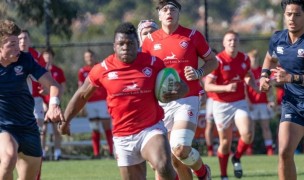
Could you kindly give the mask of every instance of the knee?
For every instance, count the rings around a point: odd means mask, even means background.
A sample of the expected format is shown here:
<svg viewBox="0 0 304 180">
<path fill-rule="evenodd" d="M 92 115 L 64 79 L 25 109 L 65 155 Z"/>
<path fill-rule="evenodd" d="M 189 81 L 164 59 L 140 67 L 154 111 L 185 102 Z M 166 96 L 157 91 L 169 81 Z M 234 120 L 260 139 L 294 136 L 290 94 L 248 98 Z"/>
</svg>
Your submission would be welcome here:
<svg viewBox="0 0 304 180">
<path fill-rule="evenodd" d="M 188 157 L 189 153 L 190 153 L 192 148 L 189 146 L 185 146 L 181 145 L 173 148 L 172 146 L 172 152 L 176 158 L 177 157 L 179 159 L 184 159 Z"/>
<path fill-rule="evenodd" d="M 173 168 L 170 160 L 162 159 L 163 160 L 159 160 L 153 167 L 153 169 L 157 171 L 158 175 L 162 177 L 168 179 L 166 178 L 170 179 L 172 176 L 173 178 L 174 173 L 174 169 Z"/>
<path fill-rule="evenodd" d="M 241 137 L 244 143 L 249 144 L 251 144 L 252 143 L 254 138 L 254 134 L 253 131 L 250 131 L 248 132 L 243 135 L 241 135 Z"/>
<path fill-rule="evenodd" d="M 286 148 L 282 147 L 279 147 L 279 151 L 278 152 L 279 158 L 284 160 L 285 159 L 290 159 L 294 157 L 294 152 L 291 148 L 287 147 Z"/>
</svg>

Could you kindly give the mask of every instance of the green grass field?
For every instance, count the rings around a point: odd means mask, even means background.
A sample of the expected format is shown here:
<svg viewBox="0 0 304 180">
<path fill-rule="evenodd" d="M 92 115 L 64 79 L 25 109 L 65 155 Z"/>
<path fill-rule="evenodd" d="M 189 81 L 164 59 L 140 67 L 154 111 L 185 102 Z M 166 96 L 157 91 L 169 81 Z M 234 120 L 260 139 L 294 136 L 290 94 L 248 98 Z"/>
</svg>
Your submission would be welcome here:
<svg viewBox="0 0 304 180">
<path fill-rule="evenodd" d="M 104 180 L 119 180 L 120 178 L 119 171 L 115 160 L 105 159 L 100 160 L 80 160 L 76 161 L 68 160 L 56 162 L 54 161 L 50 161 L 44 162 L 42 172 L 42 180 Z M 277 156 L 270 157 L 262 155 L 257 155 L 253 156 L 244 156 L 242 159 L 242 164 L 244 172 L 243 180 L 277 180 L 277 165 L 278 163 Z M 220 178 L 218 159 L 215 157 L 202 157 L 204 162 L 210 165 L 212 172 L 212 178 L 215 180 L 219 180 Z M 304 179 L 304 155 L 296 155 L 295 157 L 297 169 L 298 179 Z M 232 165 L 229 161 L 228 172 L 229 177 L 230 175 L 230 180 L 237 179 L 233 177 Z M 148 179 L 150 180 L 154 179 L 153 172 L 148 165 Z"/>
</svg>

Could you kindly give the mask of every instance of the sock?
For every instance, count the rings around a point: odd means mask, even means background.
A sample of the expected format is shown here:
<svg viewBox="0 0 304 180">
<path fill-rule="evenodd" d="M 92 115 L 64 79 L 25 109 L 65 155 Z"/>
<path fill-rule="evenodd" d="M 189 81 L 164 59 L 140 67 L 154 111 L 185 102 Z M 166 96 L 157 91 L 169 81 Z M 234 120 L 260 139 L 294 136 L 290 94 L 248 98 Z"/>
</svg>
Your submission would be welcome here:
<svg viewBox="0 0 304 180">
<path fill-rule="evenodd" d="M 272 139 L 268 139 L 264 141 L 265 146 L 272 146 L 273 143 Z"/>
<path fill-rule="evenodd" d="M 113 139 L 112 130 L 110 129 L 105 131 L 106 137 L 107 142 L 109 147 L 109 154 L 112 155 L 113 155 Z"/>
<path fill-rule="evenodd" d="M 217 152 L 217 155 L 219 160 L 220 168 L 221 176 L 227 176 L 227 171 L 228 163 L 229 155 L 231 154 L 227 153 L 229 154 L 222 154 L 219 152 Z"/>
<path fill-rule="evenodd" d="M 100 132 L 98 131 L 93 131 L 92 134 L 92 140 L 93 152 L 94 156 L 98 156 L 100 151 Z"/>
<path fill-rule="evenodd" d="M 198 177 L 204 177 L 205 176 L 207 172 L 206 168 L 204 164 L 202 164 L 202 166 L 197 170 L 193 170 L 193 173 Z"/>
<path fill-rule="evenodd" d="M 241 137 L 238 142 L 237 149 L 234 155 L 235 158 L 240 159 L 241 157 L 250 145 L 251 144 L 246 144 L 242 141 Z"/>
<path fill-rule="evenodd" d="M 54 155 L 55 160 L 59 160 L 58 159 L 61 155 L 61 149 L 55 149 L 54 154 Z"/>
<path fill-rule="evenodd" d="M 213 145 L 208 145 L 207 148 L 208 151 L 212 151 L 213 153 Z"/>
</svg>

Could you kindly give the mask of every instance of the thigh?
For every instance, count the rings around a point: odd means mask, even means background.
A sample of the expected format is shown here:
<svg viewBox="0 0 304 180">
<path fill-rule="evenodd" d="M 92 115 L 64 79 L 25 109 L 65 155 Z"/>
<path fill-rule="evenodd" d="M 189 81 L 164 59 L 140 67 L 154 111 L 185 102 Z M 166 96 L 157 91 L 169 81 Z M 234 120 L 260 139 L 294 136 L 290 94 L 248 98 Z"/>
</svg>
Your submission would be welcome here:
<svg viewBox="0 0 304 180">
<path fill-rule="evenodd" d="M 304 134 L 304 127 L 295 123 L 293 123 L 288 121 L 284 121 L 280 123 L 279 128 L 279 136 L 278 134 L 279 142 L 279 151 L 282 152 L 286 152 L 293 153 Z"/>
<path fill-rule="evenodd" d="M 119 167 L 120 171 L 121 177 L 123 180 L 146 180 L 146 162 L 142 162 L 142 163 L 134 165 L 127 166 L 123 166 Z"/>
<path fill-rule="evenodd" d="M 40 168 L 41 161 L 41 157 L 36 157 L 24 155 L 23 153 L 19 153 L 17 162 L 16 167 L 19 179 L 35 179 L 39 172 Z"/>
<path fill-rule="evenodd" d="M 11 134 L 7 132 L 0 129 L 0 162 L 4 160 L 2 159 L 14 157 L 15 155 L 15 159 L 17 156 L 18 146 L 17 142 Z"/>
</svg>

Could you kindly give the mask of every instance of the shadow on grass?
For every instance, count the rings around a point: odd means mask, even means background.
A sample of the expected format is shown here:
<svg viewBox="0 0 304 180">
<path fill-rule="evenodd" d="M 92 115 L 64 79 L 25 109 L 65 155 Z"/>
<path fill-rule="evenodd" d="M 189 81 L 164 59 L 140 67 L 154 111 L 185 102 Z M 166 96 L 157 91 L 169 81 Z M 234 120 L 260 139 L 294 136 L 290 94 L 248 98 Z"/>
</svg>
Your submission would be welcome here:
<svg viewBox="0 0 304 180">
<path fill-rule="evenodd" d="M 248 174 L 244 174 L 242 178 L 246 177 L 251 178 L 256 177 L 254 178 L 263 177 L 276 177 L 279 175 L 275 172 L 271 172 L 273 173 L 264 173 Z M 299 172 L 298 171 L 297 176 L 303 176 L 304 174 L 304 172 Z M 221 178 L 221 176 L 211 176 L 214 178 Z"/>
</svg>

